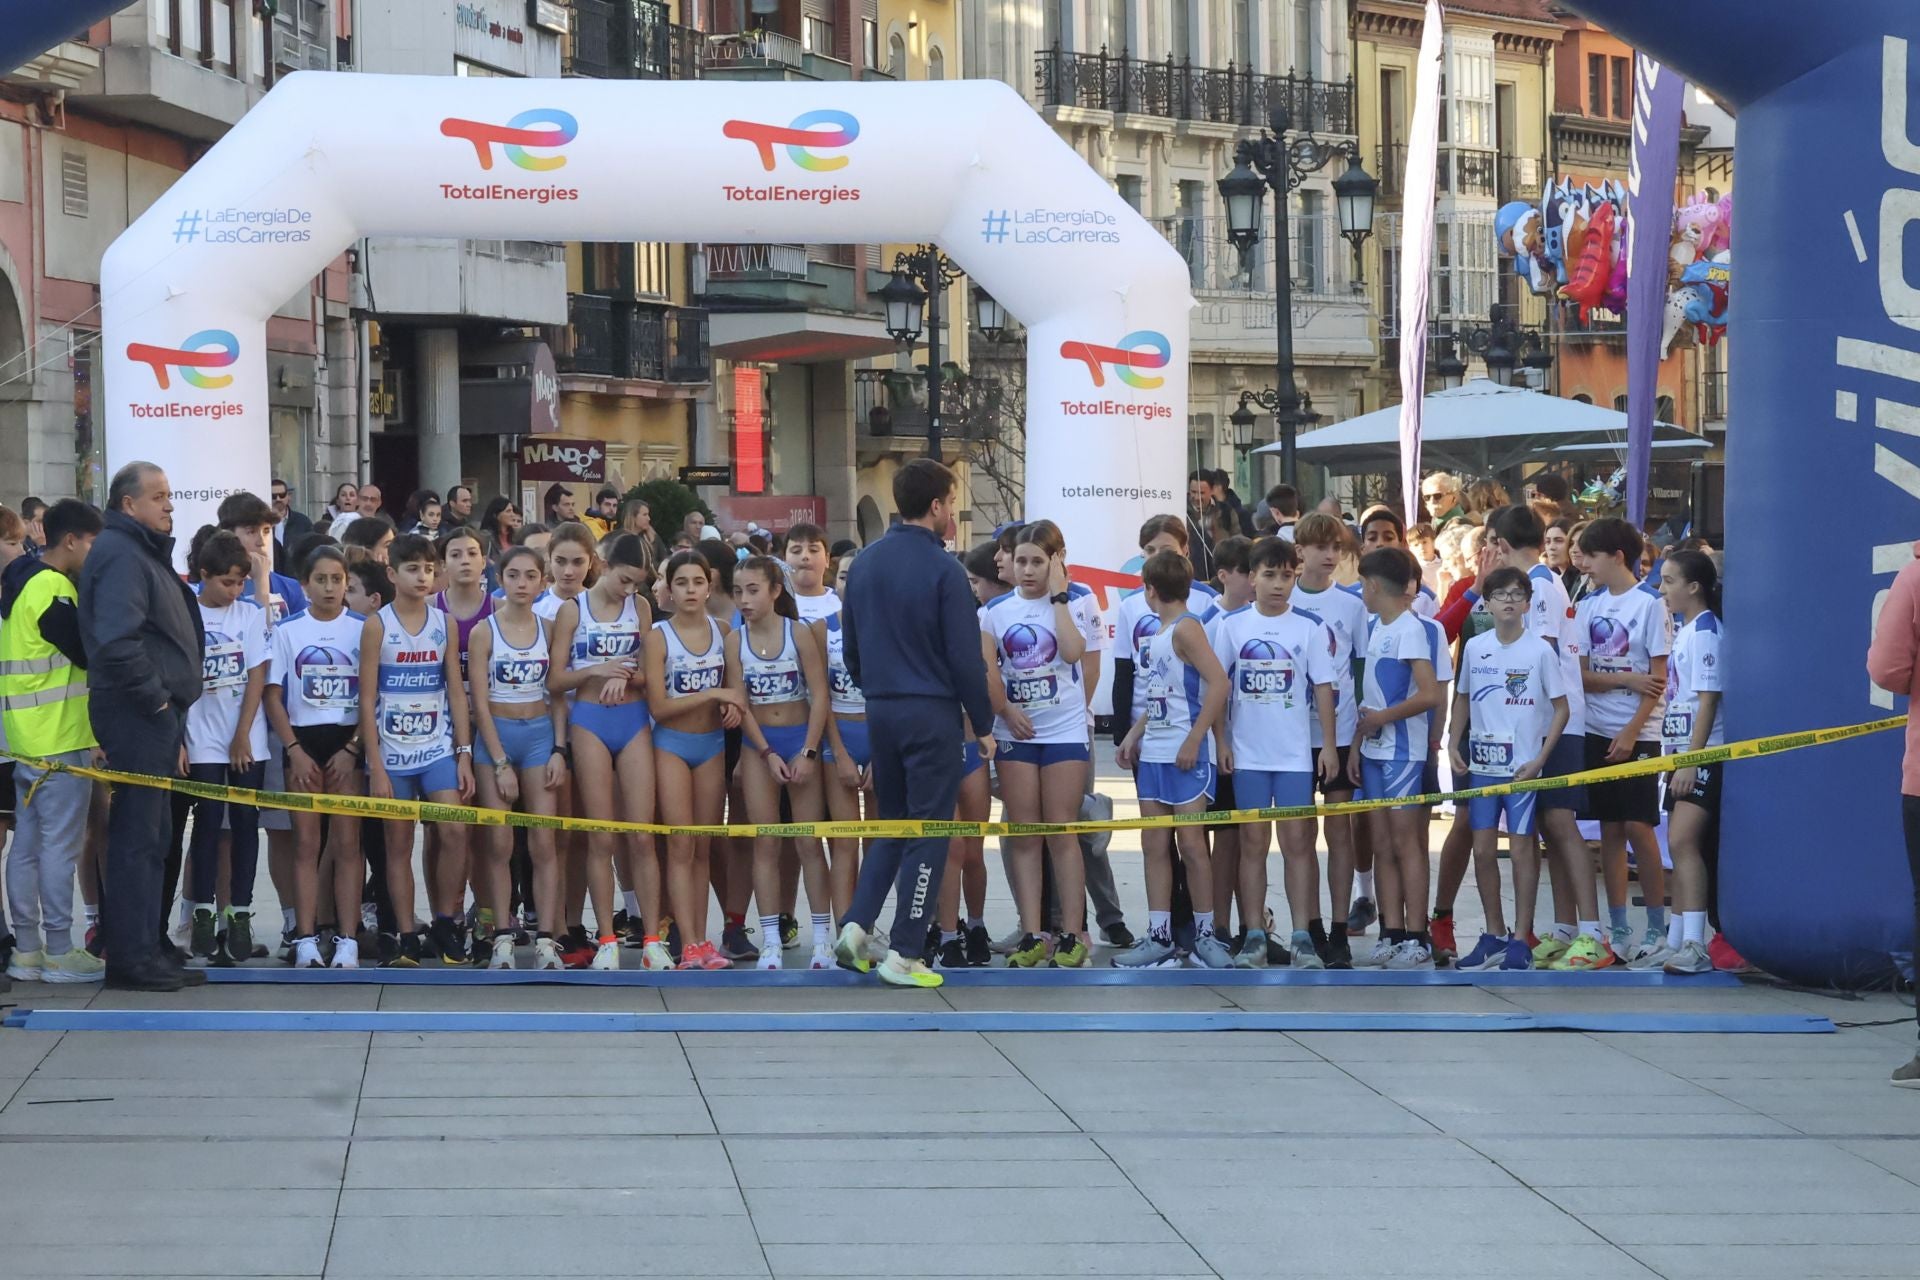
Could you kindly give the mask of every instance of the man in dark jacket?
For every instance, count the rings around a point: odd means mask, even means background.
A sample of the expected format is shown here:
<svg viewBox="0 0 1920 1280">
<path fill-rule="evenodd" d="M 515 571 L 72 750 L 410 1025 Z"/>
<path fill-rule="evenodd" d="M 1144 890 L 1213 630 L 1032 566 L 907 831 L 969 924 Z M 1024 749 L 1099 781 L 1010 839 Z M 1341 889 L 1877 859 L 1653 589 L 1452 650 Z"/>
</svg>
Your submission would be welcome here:
<svg viewBox="0 0 1920 1280">
<path fill-rule="evenodd" d="M 848 672 L 865 695 L 879 818 L 951 821 L 963 773 L 963 743 L 971 735 L 985 760 L 993 757 L 993 723 L 975 601 L 964 570 L 942 544 L 954 507 L 955 479 L 948 469 L 933 459 L 917 459 L 896 471 L 892 489 L 901 520 L 854 561 L 842 616 Z M 880 967 L 880 978 L 894 986 L 938 987 L 942 980 L 922 960 L 949 846 L 947 836 L 875 839 L 862 865 L 854 897 L 835 951 L 842 966 L 868 971 L 867 940 L 891 885 L 898 894 L 890 951 Z"/>
<path fill-rule="evenodd" d="M 273 531 L 274 571 L 299 576 L 298 566 L 293 564 L 291 551 L 305 537 L 313 531 L 313 521 L 303 513 L 292 507 L 289 487 L 283 479 L 273 478 L 270 491 L 272 508 L 278 519 Z"/>
<path fill-rule="evenodd" d="M 195 597 L 173 568 L 172 505 L 167 477 L 154 463 L 133 462 L 119 470 L 111 481 L 104 529 L 89 553 L 79 581 L 80 624 L 87 654 L 91 723 L 111 769 L 168 778 L 179 773 L 187 709 L 201 694 L 203 629 Z M 185 970 L 170 947 L 162 947 L 168 886 L 163 883 L 171 828 L 169 793 L 152 787 L 122 786 L 113 789 L 103 879 L 102 930 L 107 957 L 107 985 L 127 989 L 172 991 L 206 978 Z"/>
</svg>

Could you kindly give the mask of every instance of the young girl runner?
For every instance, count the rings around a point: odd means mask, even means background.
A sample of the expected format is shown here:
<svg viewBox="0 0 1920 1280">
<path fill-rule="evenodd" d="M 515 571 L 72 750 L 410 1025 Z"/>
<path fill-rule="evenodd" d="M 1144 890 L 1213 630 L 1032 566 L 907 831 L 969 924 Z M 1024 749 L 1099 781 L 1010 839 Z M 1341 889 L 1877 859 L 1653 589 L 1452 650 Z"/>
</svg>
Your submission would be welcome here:
<svg viewBox="0 0 1920 1280">
<path fill-rule="evenodd" d="M 826 667 L 813 630 L 801 623 L 779 563 L 768 557 L 753 557 L 735 571 L 735 597 L 745 625 L 726 640 L 728 684 L 744 693 L 750 712 L 742 723 L 748 750 L 741 766 L 750 821 L 770 824 L 780 821 L 780 794 L 784 787 L 794 823 L 819 822 L 824 805 L 817 764 L 828 711 Z M 754 895 L 761 914 L 760 969 L 781 968 L 779 901 L 779 837 L 757 837 L 754 850 Z M 836 963 L 831 949 L 832 903 L 828 868 L 819 838 L 797 840 L 813 926 L 812 969 L 832 969 Z"/>
<path fill-rule="evenodd" d="M 561 606 L 554 623 L 550 649 L 567 655 L 567 662 L 551 664 L 547 688 L 554 694 L 574 693 L 570 731 L 578 804 L 588 818 L 599 820 L 653 821 L 654 775 L 649 713 L 645 701 L 644 674 L 640 667 L 640 639 L 651 620 L 651 609 L 637 594 L 645 580 L 644 551 L 637 537 L 623 534 L 610 545 L 606 569 L 587 592 Z M 608 832 L 589 835 L 586 882 L 596 920 L 597 946 L 591 967 L 606 970 L 620 968 L 618 939 L 613 931 L 615 857 L 626 839 Z M 648 837 L 646 855 L 628 862 L 638 870 L 637 889 L 646 922 L 659 919 L 660 884 Z M 651 936 L 645 940 L 643 968 L 671 968 L 667 949 Z"/>
<path fill-rule="evenodd" d="M 830 711 L 823 773 L 828 813 L 833 820 L 859 820 L 862 816 L 862 795 L 870 790 L 871 755 L 864 694 L 854 682 L 846 664 L 841 612 L 837 611 L 814 624 L 816 636 L 827 656 Z M 856 838 L 835 838 L 829 842 L 833 901 L 836 906 L 850 905 L 858 875 L 860 841 Z M 845 601 L 847 573 L 857 553 L 849 553 L 840 560 L 836 599 Z"/>
<path fill-rule="evenodd" d="M 987 605 L 985 624 L 996 645 L 997 664 L 1006 688 L 1007 706 L 995 731 L 999 746 L 998 773 L 1008 822 L 1072 823 L 1079 817 L 1089 750 L 1079 664 L 1084 652 L 1084 637 L 1070 600 L 1063 539 L 1056 525 L 1043 519 L 1021 528 L 1011 563 L 1016 589 Z M 1051 858 L 1061 911 L 1062 931 L 1052 941 L 1053 964 L 1077 968 L 1086 962 L 1090 944 L 1086 936 L 1084 867 L 1079 842 L 1073 834 L 1044 837 Z M 1008 961 L 1013 967 L 1037 967 L 1048 960 L 1049 948 L 1042 911 L 1042 837 L 1024 837 L 1014 840 L 1015 889 L 1024 934 Z"/>
<path fill-rule="evenodd" d="M 550 625 L 533 613 L 532 604 L 545 585 L 544 567 L 539 553 L 522 546 L 508 549 L 498 567 L 505 597 L 473 632 L 469 652 L 476 726 L 476 785 L 481 805 L 506 811 L 518 802 L 527 814 L 551 815 L 569 773 L 565 753 L 555 745 L 566 740 L 568 710 L 565 698 L 548 698 L 547 683 L 551 668 Z M 474 878 L 477 895 L 494 905 L 501 928 L 494 934 L 489 968 L 514 968 L 514 938 L 510 917 L 510 862 L 514 842 L 512 828 L 500 827 L 485 832 L 484 861 Z M 527 833 L 531 879 L 535 903 L 558 901 L 558 875 L 553 831 L 536 827 Z M 562 960 L 550 929 L 536 929 L 535 969 L 562 969 Z"/>
<path fill-rule="evenodd" d="M 359 652 L 365 617 L 346 608 L 349 575 L 344 555 L 334 546 L 319 546 L 307 555 L 303 585 L 308 608 L 289 617 L 274 629 L 265 707 L 271 731 L 283 750 L 288 787 L 296 793 L 354 795 L 365 792 L 359 740 Z M 331 861 L 335 935 L 332 962 L 336 968 L 358 968 L 357 944 L 354 936 L 365 872 L 359 844 L 359 818 L 335 813 L 327 819 L 327 854 Z M 320 815 L 296 811 L 292 816 L 296 850 L 294 871 L 295 967 L 316 968 L 322 965 L 316 934 L 323 856 Z"/>
<path fill-rule="evenodd" d="M 560 872 L 558 895 L 554 901 L 542 902 L 535 896 L 533 919 L 524 922 L 532 929 L 543 919 L 560 946 L 564 962 L 571 968 L 583 968 L 593 960 L 598 947 L 581 926 L 587 887 L 588 840 L 575 832 L 556 832 L 556 862 Z M 546 622 L 553 622 L 563 604 L 581 597 L 594 579 L 595 558 L 593 533 L 583 524 L 569 521 L 553 529 L 548 545 L 549 587 L 533 602 L 532 611 Z M 575 782 L 571 768 L 566 784 L 556 796 L 556 813 L 566 817 L 575 813 Z"/>
<path fill-rule="evenodd" d="M 435 543 L 440 556 L 440 573 L 432 604 L 446 615 L 456 634 L 463 695 L 468 697 L 470 718 L 473 705 L 468 674 L 470 638 L 476 625 L 490 615 L 495 606 L 486 578 L 490 563 L 477 531 L 458 525 Z M 496 910 L 504 913 L 508 904 L 493 902 L 486 876 L 473 876 L 476 927 L 473 950 L 481 951 L 480 942 L 492 933 Z M 428 846 L 429 881 L 434 880 L 439 852 L 436 842 Z"/>
<path fill-rule="evenodd" d="M 1711 557 L 1695 549 L 1671 552 L 1661 565 L 1660 588 L 1674 622 L 1663 732 L 1666 753 L 1674 754 L 1725 745 L 1721 708 L 1723 684 L 1718 574 Z M 1684 976 L 1713 972 L 1706 936 L 1711 889 L 1704 851 L 1718 839 L 1721 766 L 1709 765 L 1678 769 L 1669 776 L 1666 801 L 1669 817 L 1668 846 L 1673 861 L 1672 904 L 1665 948 L 1629 966 L 1642 969 L 1661 967 L 1668 974 Z"/>
<path fill-rule="evenodd" d="M 726 627 L 707 613 L 712 571 L 698 552 L 684 551 L 669 558 L 663 576 L 669 585 L 672 615 L 656 623 L 646 638 L 645 663 L 649 705 L 656 722 L 654 738 L 660 821 L 677 826 L 718 824 L 723 820 L 726 788 L 725 730 L 739 727 L 744 709 L 743 695 L 726 684 Z M 707 838 L 676 834 L 668 837 L 667 902 L 681 928 L 683 955 L 681 969 L 724 969 L 730 964 L 706 939 L 710 846 Z"/>
</svg>

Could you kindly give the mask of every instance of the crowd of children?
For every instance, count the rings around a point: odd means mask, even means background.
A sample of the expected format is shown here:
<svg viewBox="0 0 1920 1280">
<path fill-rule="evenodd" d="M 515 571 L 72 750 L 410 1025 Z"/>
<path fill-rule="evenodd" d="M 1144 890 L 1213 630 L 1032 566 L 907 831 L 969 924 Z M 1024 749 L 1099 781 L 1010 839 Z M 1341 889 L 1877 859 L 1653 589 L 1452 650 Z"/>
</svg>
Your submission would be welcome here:
<svg viewBox="0 0 1920 1280">
<path fill-rule="evenodd" d="M 1074 822 L 1093 791 L 1094 696 L 1108 655 L 1114 744 L 1147 816 L 1437 793 L 1444 759 L 1457 786 L 1548 776 L 1721 743 L 1716 562 L 1700 550 L 1674 550 L 1647 577 L 1641 535 L 1621 520 L 1592 520 L 1570 540 L 1585 592 L 1576 605 L 1546 554 L 1550 521 L 1512 503 L 1486 512 L 1474 532 L 1472 578 L 1436 597 L 1397 514 L 1375 507 L 1355 525 L 1315 512 L 1273 537 L 1226 537 L 1212 548 L 1216 582 L 1194 581 L 1182 516 L 1155 516 L 1140 530 L 1142 588 L 1107 603 L 1070 579 L 1064 532 L 1046 519 L 1012 528 L 963 558 L 975 589 L 999 750 L 990 767 L 971 745 L 956 817 L 987 819 L 996 791 L 1007 822 Z M 320 533 L 287 548 L 298 580 L 271 572 L 274 511 L 252 494 L 233 494 L 189 551 L 205 634 L 203 694 L 190 713 L 180 773 L 205 782 L 675 825 L 806 823 L 863 816 L 871 763 L 863 699 L 846 666 L 839 612 L 852 550 L 835 557 L 818 526 L 794 525 L 781 548 L 696 543 L 658 563 L 654 540 L 568 521 L 503 549 L 468 526 L 398 534 L 375 519 L 347 547 Z M 1136 938 L 1117 917 L 1093 937 L 1086 908 L 1092 846 L 1071 835 L 1008 838 L 1003 854 L 1019 926 L 996 943 L 986 930 L 983 841 L 955 839 L 928 953 L 939 966 L 1086 966 L 1103 940 L 1116 966 L 1293 967 L 1642 968 L 1704 973 L 1720 778 L 1707 768 L 1680 770 L 1666 783 L 1673 916 L 1656 836 L 1662 787 L 1653 777 L 1490 798 L 1458 806 L 1433 887 L 1428 809 L 1413 802 L 1349 816 L 1143 830 L 1148 930 Z M 183 943 L 204 960 L 238 964 L 261 956 L 252 907 L 263 824 L 282 913 L 282 957 L 298 967 L 445 964 L 617 969 L 628 947 L 644 969 L 782 968 L 791 946 L 815 969 L 834 966 L 836 926 L 851 900 L 861 843 L 852 839 L 663 837 L 358 819 L 197 799 L 175 805 Z M 100 964 L 67 930 L 75 852 L 101 811 L 96 788 L 67 785 L 15 836 L 8 867 L 16 978 L 91 981 Z M 51 510 L 36 572 L 70 584 L 99 520 L 83 503 Z M 1471 864 L 1488 924 L 1476 945 L 1456 955 L 1450 906 Z M 19 613 L 6 619 L 8 661 L 51 665 L 61 639 Z M 1281 926 L 1268 908 L 1268 852 L 1277 835 L 1288 914 Z M 7 567 L 0 615 L 50 595 Z M 45 739 L 24 698 L 7 699 L 6 730 Z M 1599 822 L 1605 923 L 1580 818 Z M 1648 904 L 1643 934 L 1629 927 L 1629 854 Z M 1553 918 L 1535 923 L 1544 841 Z M 81 763 L 90 739 L 52 742 L 46 754 Z M 1513 897 L 1503 897 L 1498 839 L 1506 832 Z"/>
</svg>

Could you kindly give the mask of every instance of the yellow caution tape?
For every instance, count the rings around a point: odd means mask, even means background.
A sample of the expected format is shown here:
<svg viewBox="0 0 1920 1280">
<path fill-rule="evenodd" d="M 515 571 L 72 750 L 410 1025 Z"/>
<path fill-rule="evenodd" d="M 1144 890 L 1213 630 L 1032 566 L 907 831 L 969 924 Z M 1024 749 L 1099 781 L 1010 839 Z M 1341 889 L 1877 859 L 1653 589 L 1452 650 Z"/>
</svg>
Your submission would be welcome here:
<svg viewBox="0 0 1920 1280">
<path fill-rule="evenodd" d="M 1066 824 L 900 820 L 838 821 L 811 823 L 707 825 L 671 825 L 524 814 L 475 806 L 351 796 L 263 791 L 179 778 L 136 774 L 18 756 L 4 756 L 44 772 L 64 772 L 112 784 L 142 786 L 248 806 L 336 816 L 600 833 L 696 836 L 862 838 L 1033 836 L 1293 820 L 1554 789 L 1648 775 L 1814 747 L 1905 727 L 1906 715 L 1871 722 L 1742 741 L 1702 750 L 1649 758 L 1571 774 L 1398 799 L 1369 799 L 1330 804 L 1167 815 Z"/>
</svg>

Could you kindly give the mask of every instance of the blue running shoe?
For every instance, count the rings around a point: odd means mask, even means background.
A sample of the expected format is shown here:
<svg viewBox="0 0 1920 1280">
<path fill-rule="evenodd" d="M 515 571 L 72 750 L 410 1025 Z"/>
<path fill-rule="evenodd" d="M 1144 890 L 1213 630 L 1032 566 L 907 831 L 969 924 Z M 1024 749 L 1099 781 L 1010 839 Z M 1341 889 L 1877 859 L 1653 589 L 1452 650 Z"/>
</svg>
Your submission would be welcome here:
<svg viewBox="0 0 1920 1280">
<path fill-rule="evenodd" d="M 1151 968 L 1178 967 L 1180 963 L 1179 953 L 1170 941 L 1156 939 L 1149 935 L 1138 939 L 1134 945 L 1111 959 L 1113 966 L 1121 968 Z"/>
<path fill-rule="evenodd" d="M 1532 952 L 1523 938 L 1514 937 L 1508 939 L 1505 945 L 1505 956 L 1499 967 L 1503 971 L 1526 971 L 1534 968 Z"/>
<path fill-rule="evenodd" d="M 1508 953 L 1508 945 L 1505 939 L 1483 932 L 1472 951 L 1457 961 L 1456 967 L 1462 970 L 1473 971 L 1491 970 L 1500 967 Z"/>
</svg>

